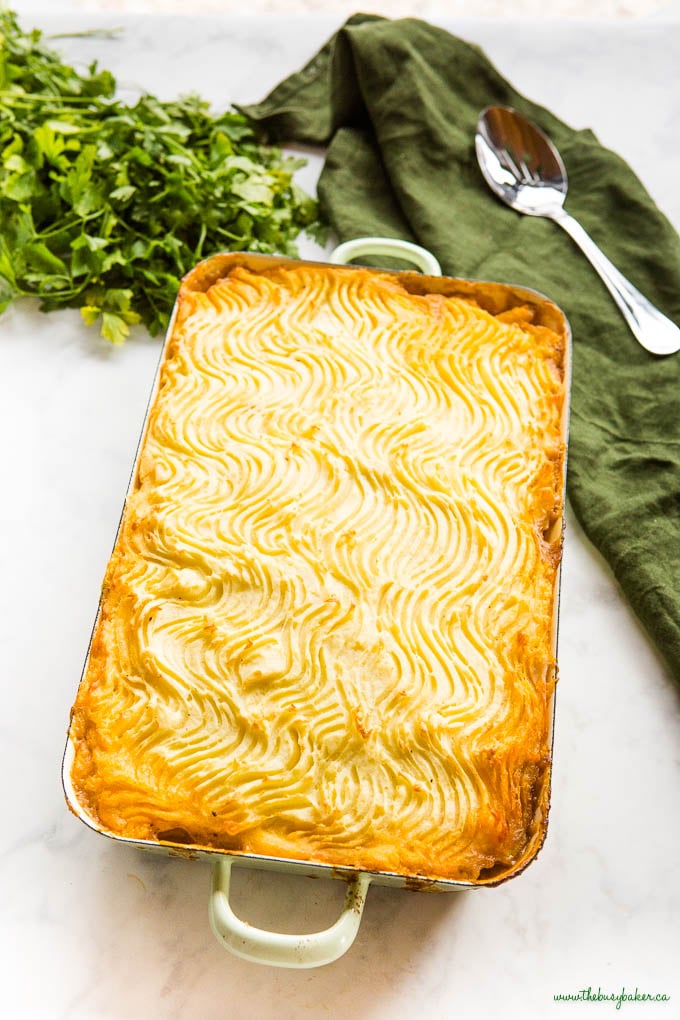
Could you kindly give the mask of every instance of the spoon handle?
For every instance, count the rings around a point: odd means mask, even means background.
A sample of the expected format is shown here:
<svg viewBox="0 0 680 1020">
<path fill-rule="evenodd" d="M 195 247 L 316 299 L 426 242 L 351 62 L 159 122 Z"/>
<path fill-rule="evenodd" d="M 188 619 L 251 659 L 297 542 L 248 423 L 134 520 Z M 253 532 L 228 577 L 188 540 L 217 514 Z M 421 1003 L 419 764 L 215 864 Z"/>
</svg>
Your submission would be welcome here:
<svg viewBox="0 0 680 1020">
<path fill-rule="evenodd" d="M 607 287 L 637 340 L 646 350 L 658 355 L 667 355 L 680 351 L 680 328 L 664 315 L 641 294 L 616 268 L 602 252 L 578 221 L 563 209 L 559 209 L 551 216 L 571 237 L 587 257 Z"/>
</svg>

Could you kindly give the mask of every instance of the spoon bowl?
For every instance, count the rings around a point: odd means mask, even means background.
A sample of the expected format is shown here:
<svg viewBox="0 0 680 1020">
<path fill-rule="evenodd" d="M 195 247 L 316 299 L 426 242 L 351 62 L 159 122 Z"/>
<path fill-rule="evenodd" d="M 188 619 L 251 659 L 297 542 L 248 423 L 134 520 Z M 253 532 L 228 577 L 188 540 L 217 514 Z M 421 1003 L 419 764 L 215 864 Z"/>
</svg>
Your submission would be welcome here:
<svg viewBox="0 0 680 1020">
<path fill-rule="evenodd" d="M 559 152 L 549 138 L 534 124 L 511 108 L 502 106 L 490 106 L 483 110 L 479 117 L 475 139 L 477 158 L 484 178 L 492 191 L 506 204 L 519 213 L 553 219 L 568 233 L 590 261 L 607 287 L 637 340 L 648 351 L 657 355 L 668 355 L 680 351 L 680 328 L 657 309 L 616 269 L 582 227 L 564 208 L 568 185 L 567 172 Z"/>
<path fill-rule="evenodd" d="M 568 181 L 566 169 L 559 153 L 550 140 L 537 126 L 507 107 L 493 106 L 485 109 L 479 119 L 475 144 L 480 167 L 489 186 L 512 208 L 525 214 L 543 216 L 548 205 L 562 208 L 567 193 Z"/>
</svg>

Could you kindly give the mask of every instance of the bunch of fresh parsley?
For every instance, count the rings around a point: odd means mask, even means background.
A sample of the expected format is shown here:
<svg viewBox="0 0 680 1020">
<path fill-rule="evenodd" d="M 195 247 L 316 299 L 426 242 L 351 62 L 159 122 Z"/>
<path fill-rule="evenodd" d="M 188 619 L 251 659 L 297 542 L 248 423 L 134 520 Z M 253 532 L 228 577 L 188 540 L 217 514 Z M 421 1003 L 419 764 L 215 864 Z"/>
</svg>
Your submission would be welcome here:
<svg viewBox="0 0 680 1020">
<path fill-rule="evenodd" d="M 284 157 L 279 150 L 259 144 L 251 122 L 237 111 L 211 115 L 208 104 L 192 95 L 167 103 L 145 94 L 132 106 L 115 99 L 116 82 L 111 73 L 92 65 L 81 75 L 44 44 L 40 31 L 22 32 L 13 11 L 0 11 L 0 312 L 18 295 L 38 296 L 43 310 L 77 306 L 88 323 L 100 321 L 102 335 L 117 344 L 126 338 L 131 324 L 142 321 L 153 335 L 165 330 L 181 277 L 200 257 L 230 249 L 296 255 L 294 240 L 303 231 L 318 237 L 322 233 L 317 204 L 294 183 L 293 174 L 302 161 Z"/>
</svg>

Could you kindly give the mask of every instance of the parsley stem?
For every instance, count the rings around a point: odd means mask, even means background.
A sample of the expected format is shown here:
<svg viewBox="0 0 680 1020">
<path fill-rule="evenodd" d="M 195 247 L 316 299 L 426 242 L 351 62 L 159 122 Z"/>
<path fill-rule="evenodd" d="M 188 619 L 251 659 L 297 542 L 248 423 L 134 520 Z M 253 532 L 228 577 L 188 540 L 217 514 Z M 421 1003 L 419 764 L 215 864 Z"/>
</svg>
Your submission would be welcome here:
<svg viewBox="0 0 680 1020">
<path fill-rule="evenodd" d="M 50 228 L 36 232 L 35 237 L 44 240 L 56 234 L 67 232 L 72 229 L 95 219 L 100 218 L 103 214 L 101 210 L 97 210 L 87 215 L 74 217 L 71 221 L 67 220 L 55 224 Z"/>
<path fill-rule="evenodd" d="M 49 93 L 37 93 L 19 92 L 9 89 L 0 89 L 0 100 L 7 105 L 13 105 L 17 100 L 29 104 L 50 102 L 66 110 L 73 104 L 87 104 L 107 111 L 117 106 L 117 101 L 113 100 L 108 102 L 93 96 L 63 95 L 53 95 Z"/>
<path fill-rule="evenodd" d="M 205 241 L 207 234 L 207 226 L 205 222 L 201 223 L 201 228 L 198 242 L 194 250 L 194 258 L 197 260 L 201 258 L 202 254 L 203 245 Z"/>
<path fill-rule="evenodd" d="M 52 34 L 45 37 L 51 40 L 57 40 L 75 38 L 102 38 L 106 39 L 118 37 L 126 31 L 123 26 L 118 27 L 104 28 L 95 28 L 78 32 L 68 32 Z"/>
</svg>

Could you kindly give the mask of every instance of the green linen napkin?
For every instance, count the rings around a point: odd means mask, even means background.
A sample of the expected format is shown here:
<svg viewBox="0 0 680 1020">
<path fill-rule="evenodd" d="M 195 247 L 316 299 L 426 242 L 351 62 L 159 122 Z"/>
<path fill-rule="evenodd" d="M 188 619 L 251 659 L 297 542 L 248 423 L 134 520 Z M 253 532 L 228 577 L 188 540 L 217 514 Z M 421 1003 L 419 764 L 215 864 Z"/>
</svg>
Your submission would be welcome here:
<svg viewBox="0 0 680 1020">
<path fill-rule="evenodd" d="M 667 315 L 680 322 L 680 239 L 623 159 L 600 145 L 591 130 L 576 131 L 515 91 L 477 47 L 417 19 L 393 20 L 355 14 L 303 69 L 280 84 L 261 104 L 244 108 L 273 138 L 329 146 L 318 192 L 326 213 L 341 240 L 363 235 L 383 235 L 414 239 L 437 255 L 446 274 L 527 285 L 549 296 L 567 313 L 574 335 L 574 366 L 569 463 L 569 498 L 586 533 L 608 561 L 628 599 L 680 681 L 680 354 L 660 359 L 646 353 L 633 338 L 604 286 L 565 233 L 550 221 L 518 215 L 491 196 L 477 166 L 474 149 L 475 127 L 480 109 L 491 104 L 511 105 L 535 121 L 553 138 L 563 156 L 571 182 L 567 206 L 624 274 Z"/>
</svg>

